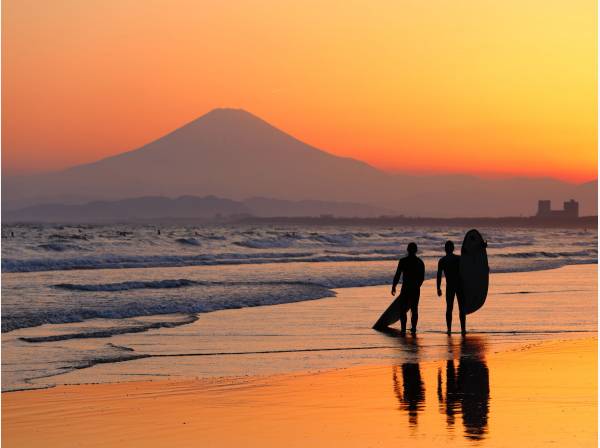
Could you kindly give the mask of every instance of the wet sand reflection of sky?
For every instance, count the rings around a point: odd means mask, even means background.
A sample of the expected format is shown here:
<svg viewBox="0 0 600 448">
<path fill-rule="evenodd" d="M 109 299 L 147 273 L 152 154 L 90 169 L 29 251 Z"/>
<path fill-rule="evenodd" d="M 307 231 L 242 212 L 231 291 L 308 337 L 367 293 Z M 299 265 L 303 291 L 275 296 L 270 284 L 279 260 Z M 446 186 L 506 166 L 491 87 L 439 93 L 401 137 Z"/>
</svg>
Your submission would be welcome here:
<svg viewBox="0 0 600 448">
<path fill-rule="evenodd" d="M 483 440 L 488 432 L 488 424 L 490 393 L 489 371 L 485 358 L 485 342 L 483 338 L 470 335 L 458 342 L 453 339 L 448 338 L 448 353 L 453 357 L 445 362 L 445 366 L 438 368 L 436 386 L 439 412 L 446 417 L 446 426 L 449 433 L 455 430 L 457 416 L 462 420 L 465 438 L 475 441 Z M 420 363 L 416 362 L 408 362 L 392 367 L 393 389 L 399 404 L 398 410 L 408 415 L 408 423 L 411 428 L 416 429 L 419 415 L 425 408 L 425 396 L 426 385 L 421 374 Z M 418 338 L 398 338 L 401 343 L 418 353 Z"/>
</svg>

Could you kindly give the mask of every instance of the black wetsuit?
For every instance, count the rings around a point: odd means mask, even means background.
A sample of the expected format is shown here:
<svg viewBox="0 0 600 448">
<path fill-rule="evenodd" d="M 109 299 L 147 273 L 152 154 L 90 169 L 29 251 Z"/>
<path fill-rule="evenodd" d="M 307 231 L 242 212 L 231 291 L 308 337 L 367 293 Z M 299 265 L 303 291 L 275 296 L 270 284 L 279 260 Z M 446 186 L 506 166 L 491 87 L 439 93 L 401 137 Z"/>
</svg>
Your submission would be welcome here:
<svg viewBox="0 0 600 448">
<path fill-rule="evenodd" d="M 437 282 L 438 287 L 440 289 L 442 272 L 446 280 L 446 317 L 448 332 L 451 328 L 452 315 L 454 302 L 454 298 L 456 297 L 458 302 L 461 325 L 461 329 L 465 330 L 465 315 L 463 312 L 462 296 L 460 294 L 460 278 L 459 274 L 460 256 L 456 255 L 452 253 L 441 258 L 438 263 Z"/>
<path fill-rule="evenodd" d="M 414 255 L 409 255 L 399 260 L 393 283 L 394 289 L 399 282 L 402 275 L 402 282 L 400 294 L 395 300 L 390 307 L 399 311 L 402 331 L 406 331 L 407 311 L 411 310 L 411 323 L 412 327 L 411 331 L 416 331 L 418 319 L 418 306 L 420 295 L 420 288 L 424 280 L 425 274 L 425 266 L 421 259 Z"/>
</svg>

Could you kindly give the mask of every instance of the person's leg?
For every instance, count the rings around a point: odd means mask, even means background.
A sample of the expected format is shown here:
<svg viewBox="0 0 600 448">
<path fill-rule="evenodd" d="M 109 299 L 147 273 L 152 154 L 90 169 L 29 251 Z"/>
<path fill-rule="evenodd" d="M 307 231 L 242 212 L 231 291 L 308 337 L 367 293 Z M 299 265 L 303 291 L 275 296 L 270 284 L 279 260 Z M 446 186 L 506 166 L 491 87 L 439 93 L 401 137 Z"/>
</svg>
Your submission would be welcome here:
<svg viewBox="0 0 600 448">
<path fill-rule="evenodd" d="M 404 335 L 406 333 L 407 319 L 407 310 L 405 309 L 403 309 L 401 315 L 400 314 L 401 329 L 401 333 Z"/>
<path fill-rule="evenodd" d="M 450 287 L 447 284 L 446 289 L 446 315 L 447 333 L 450 334 L 451 332 L 452 321 L 453 307 L 455 292 L 454 288 Z"/>
<path fill-rule="evenodd" d="M 457 294 L 457 299 L 459 307 L 459 316 L 461 328 L 461 334 L 464 335 L 466 334 L 466 315 L 464 311 L 462 296 L 459 291 Z"/>
<path fill-rule="evenodd" d="M 418 307 L 420 292 L 416 292 L 415 296 L 412 298 L 411 303 L 411 333 L 415 334 L 417 329 L 418 317 Z"/>
</svg>

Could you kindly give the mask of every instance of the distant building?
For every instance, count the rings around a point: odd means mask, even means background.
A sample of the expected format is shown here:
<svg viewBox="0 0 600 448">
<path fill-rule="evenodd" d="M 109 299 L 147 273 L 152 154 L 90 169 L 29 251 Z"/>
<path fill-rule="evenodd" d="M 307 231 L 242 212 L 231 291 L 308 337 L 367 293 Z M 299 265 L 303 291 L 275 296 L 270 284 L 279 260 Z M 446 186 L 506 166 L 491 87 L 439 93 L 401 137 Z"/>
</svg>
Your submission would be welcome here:
<svg viewBox="0 0 600 448">
<path fill-rule="evenodd" d="M 572 199 L 563 203 L 563 210 L 551 210 L 551 200 L 538 200 L 538 209 L 536 217 L 543 218 L 577 218 L 579 214 L 579 203 Z"/>
</svg>

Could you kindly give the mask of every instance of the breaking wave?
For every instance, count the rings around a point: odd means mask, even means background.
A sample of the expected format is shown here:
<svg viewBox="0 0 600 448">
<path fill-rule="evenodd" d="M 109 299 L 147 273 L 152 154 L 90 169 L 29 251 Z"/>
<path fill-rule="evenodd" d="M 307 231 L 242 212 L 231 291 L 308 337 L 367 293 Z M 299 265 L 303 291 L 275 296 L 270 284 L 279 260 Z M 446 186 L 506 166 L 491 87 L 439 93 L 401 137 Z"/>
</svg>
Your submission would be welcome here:
<svg viewBox="0 0 600 448">
<path fill-rule="evenodd" d="M 22 328 L 31 327 L 47 324 L 73 323 L 98 318 L 118 319 L 167 314 L 193 314 L 210 312 L 220 310 L 279 304 L 332 297 L 336 294 L 328 287 L 312 283 L 298 282 L 235 282 L 226 284 L 216 283 L 203 286 L 201 291 L 183 296 L 172 297 L 167 300 L 161 295 L 145 297 L 135 297 L 119 299 L 115 298 L 103 301 L 99 300 L 80 300 L 76 306 L 71 302 L 57 307 L 23 310 L 13 313 L 5 313 L 2 319 L 2 333 Z M 96 291 L 104 290 L 107 285 L 96 285 Z"/>
<path fill-rule="evenodd" d="M 74 291 L 124 291 L 136 289 L 157 289 L 178 288 L 203 284 L 200 282 L 184 279 L 166 279 L 168 280 L 150 281 L 130 281 L 117 283 L 97 284 L 77 284 L 63 283 L 54 285 L 55 288 Z"/>
<path fill-rule="evenodd" d="M 173 321 L 143 322 L 136 325 L 123 326 L 101 329 L 91 329 L 82 332 L 55 334 L 46 336 L 24 337 L 20 337 L 19 339 L 30 343 L 51 342 L 73 339 L 98 338 L 103 338 L 110 337 L 122 334 L 126 334 L 143 332 L 154 329 L 167 328 L 172 328 L 193 323 L 199 318 L 195 315 L 189 315 L 181 319 Z"/>
<path fill-rule="evenodd" d="M 521 252 L 506 253 L 502 254 L 496 254 L 496 256 L 504 257 L 525 258 L 557 258 L 580 257 L 590 257 L 597 256 L 597 251 L 593 250 L 584 250 L 580 251 L 551 252 L 543 251 Z"/>
<path fill-rule="evenodd" d="M 36 247 L 48 251 L 53 252 L 76 251 L 86 250 L 80 246 L 73 244 L 64 243 L 56 242 L 41 244 Z"/>
<path fill-rule="evenodd" d="M 173 267 L 252 264 L 306 262 L 359 261 L 382 261 L 396 259 L 396 256 L 384 256 L 368 254 L 358 255 L 340 253 L 336 255 L 315 255 L 309 252 L 296 252 L 292 253 L 267 253 L 181 256 L 120 256 L 112 255 L 88 257 L 19 260 L 13 259 L 2 259 L 2 272 L 34 272 L 58 270 L 97 269 L 146 268 L 153 267 Z"/>
<path fill-rule="evenodd" d="M 180 238 L 176 239 L 176 241 L 181 244 L 186 245 L 196 246 L 200 246 L 201 244 L 197 239 L 193 238 Z"/>
</svg>

